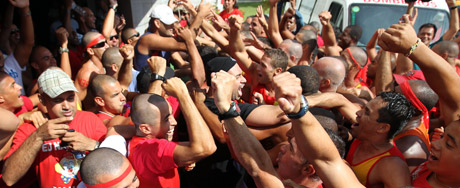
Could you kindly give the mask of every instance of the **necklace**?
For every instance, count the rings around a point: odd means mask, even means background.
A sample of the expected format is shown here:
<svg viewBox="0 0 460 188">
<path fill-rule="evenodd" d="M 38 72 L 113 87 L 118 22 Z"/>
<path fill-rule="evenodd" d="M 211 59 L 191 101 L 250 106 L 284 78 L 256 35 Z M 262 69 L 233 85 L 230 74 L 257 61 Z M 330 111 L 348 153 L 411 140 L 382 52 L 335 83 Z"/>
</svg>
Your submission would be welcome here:
<svg viewBox="0 0 460 188">
<path fill-rule="evenodd" d="M 444 187 L 451 188 L 460 188 L 460 187 L 456 186 L 458 187 L 452 187 L 441 182 L 439 180 L 437 177 L 437 175 L 438 174 L 434 173 L 435 180 L 440 184 L 444 186 Z"/>
</svg>

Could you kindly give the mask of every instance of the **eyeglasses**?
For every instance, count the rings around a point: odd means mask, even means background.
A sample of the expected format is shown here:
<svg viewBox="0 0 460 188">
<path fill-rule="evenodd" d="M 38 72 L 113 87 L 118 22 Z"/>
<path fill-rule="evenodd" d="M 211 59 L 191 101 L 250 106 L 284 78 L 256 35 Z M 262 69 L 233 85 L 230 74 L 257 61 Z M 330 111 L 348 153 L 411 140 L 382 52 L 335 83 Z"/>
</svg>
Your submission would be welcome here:
<svg viewBox="0 0 460 188">
<path fill-rule="evenodd" d="M 14 29 L 10 31 L 10 34 L 14 34 L 19 32 L 21 30 L 17 29 Z"/>
<path fill-rule="evenodd" d="M 102 41 L 90 47 L 93 48 L 101 48 L 105 46 L 106 42 L 107 41 Z"/>
<path fill-rule="evenodd" d="M 120 37 L 117 35 L 112 35 L 114 36 L 110 36 L 110 40 L 113 40 L 114 38 L 117 39 Z"/>
<path fill-rule="evenodd" d="M 140 33 L 138 31 L 137 33 L 129 37 L 128 39 L 130 39 L 134 37 L 139 37 L 140 35 Z"/>
</svg>

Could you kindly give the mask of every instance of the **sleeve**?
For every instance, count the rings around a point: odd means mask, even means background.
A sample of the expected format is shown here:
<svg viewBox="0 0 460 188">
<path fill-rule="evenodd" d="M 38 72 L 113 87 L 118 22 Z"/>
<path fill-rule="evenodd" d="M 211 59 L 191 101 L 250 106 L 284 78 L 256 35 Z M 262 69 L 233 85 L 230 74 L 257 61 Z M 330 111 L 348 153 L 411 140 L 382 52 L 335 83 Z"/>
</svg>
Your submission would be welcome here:
<svg viewBox="0 0 460 188">
<path fill-rule="evenodd" d="M 122 136 L 118 135 L 112 135 L 108 137 L 100 144 L 101 149 L 102 147 L 111 148 L 121 153 L 122 155 L 127 156 L 127 145 L 126 141 Z"/>
<path fill-rule="evenodd" d="M 136 150 L 134 156 L 138 156 L 137 159 L 143 159 L 146 169 L 152 173 L 157 174 L 161 174 L 178 167 L 175 163 L 173 158 L 173 154 L 174 150 L 177 145 L 175 142 L 171 142 L 164 139 L 150 139 L 138 145 Z"/>
<path fill-rule="evenodd" d="M 107 129 L 105 125 L 103 124 L 102 120 L 98 118 L 95 114 L 91 113 L 89 113 L 90 118 L 88 118 L 90 123 L 91 128 L 89 129 L 93 130 L 93 132 L 91 138 L 100 141 L 98 142 L 102 142 L 103 141 L 105 136 L 107 133 Z"/>
<path fill-rule="evenodd" d="M 240 114 L 241 118 L 245 121 L 246 119 L 253 110 L 258 107 L 258 105 L 246 103 L 238 103 L 238 107 L 240 108 Z"/>
<path fill-rule="evenodd" d="M 4 160 L 13 154 L 22 144 L 36 129 L 34 126 L 28 123 L 24 123 L 20 125 L 15 134 L 13 138 L 12 146 L 11 147 L 7 154 L 4 158 Z"/>
</svg>

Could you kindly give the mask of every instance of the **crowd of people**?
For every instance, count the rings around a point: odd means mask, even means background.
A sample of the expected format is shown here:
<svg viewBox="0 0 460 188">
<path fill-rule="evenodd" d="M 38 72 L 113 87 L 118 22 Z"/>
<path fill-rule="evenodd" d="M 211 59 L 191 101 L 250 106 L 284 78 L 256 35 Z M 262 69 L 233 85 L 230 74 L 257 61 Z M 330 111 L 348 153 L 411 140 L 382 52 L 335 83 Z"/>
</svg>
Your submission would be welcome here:
<svg viewBox="0 0 460 188">
<path fill-rule="evenodd" d="M 193 4 L 188 0 L 170 0 L 167 5 L 157 4 L 152 8 L 147 30 L 141 31 L 127 27 L 116 0 L 99 0 L 97 11 L 86 7 L 80 1 L 66 0 L 55 2 L 56 20 L 51 20 L 49 37 L 44 44 L 37 37 L 29 0 L 0 1 L 2 7 L 0 38 L 0 118 L 0 127 L 1 187 L 101 188 L 106 187 L 253 187 L 426 187 L 443 188 L 460 187 L 460 83 L 459 38 L 459 18 L 455 0 L 445 0 L 450 9 L 450 26 L 438 41 L 433 40 L 437 27 L 429 22 L 418 28 L 413 27 L 418 15 L 413 3 L 408 3 L 406 12 L 391 27 L 378 29 L 365 47 L 357 47 L 364 25 L 349 25 L 342 31 L 331 24 L 331 13 L 325 10 L 318 15 L 320 22 L 304 23 L 301 14 L 294 9 L 295 0 L 289 0 L 291 7 L 282 13 L 283 0 L 269 0 L 269 14 L 265 14 L 262 5 L 257 8 L 257 14 L 244 19 L 235 0 L 224 0 L 224 10 L 218 12 L 208 3 Z"/>
</svg>

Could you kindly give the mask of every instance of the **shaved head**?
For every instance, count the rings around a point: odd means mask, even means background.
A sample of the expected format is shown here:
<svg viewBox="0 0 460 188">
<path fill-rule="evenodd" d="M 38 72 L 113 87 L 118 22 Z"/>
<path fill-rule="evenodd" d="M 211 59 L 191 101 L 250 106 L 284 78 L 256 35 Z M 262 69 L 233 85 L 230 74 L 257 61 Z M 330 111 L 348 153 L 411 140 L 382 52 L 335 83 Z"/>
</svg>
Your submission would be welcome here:
<svg viewBox="0 0 460 188">
<path fill-rule="evenodd" d="M 426 81 L 420 80 L 409 80 L 409 84 L 412 90 L 415 95 L 419 100 L 427 109 L 427 110 L 431 110 L 437 103 L 439 98 L 437 94 L 430 88 Z M 403 94 L 399 86 L 395 87 L 395 92 Z"/>
<path fill-rule="evenodd" d="M 361 48 L 360 47 L 352 46 L 354 47 L 349 47 L 351 53 L 353 57 L 357 62 L 360 66 L 361 68 L 365 66 L 367 62 L 368 57 L 366 52 Z"/>
<path fill-rule="evenodd" d="M 102 86 L 114 83 L 118 82 L 117 81 L 117 80 L 111 76 L 108 75 L 98 74 L 91 80 L 91 88 L 93 92 L 96 96 L 102 96 L 105 94 L 104 90 Z"/>
<path fill-rule="evenodd" d="M 94 185 L 106 182 L 99 182 L 102 176 L 112 175 L 116 177 L 120 175 L 123 171 L 123 164 L 130 163 L 122 154 L 115 150 L 110 148 L 100 148 L 95 150 L 88 154 L 82 162 L 80 171 L 82 180 L 85 184 Z"/>
<path fill-rule="evenodd" d="M 114 64 L 118 66 L 120 68 L 123 62 L 123 57 L 119 51 L 119 48 L 117 47 L 111 47 L 107 49 L 106 49 L 102 56 L 102 58 L 101 60 L 104 67 L 109 68 Z"/>
<path fill-rule="evenodd" d="M 330 87 L 328 88 L 323 88 L 325 87 L 320 85 L 320 91 L 323 92 L 327 91 L 331 91 L 335 92 L 337 88 L 343 81 L 345 77 L 346 73 L 345 67 L 341 60 L 338 59 L 333 57 L 323 57 L 315 62 L 312 67 L 317 71 L 320 77 L 320 83 L 324 80 L 330 80 Z"/>
<path fill-rule="evenodd" d="M 458 56 L 459 52 L 459 48 L 457 43 L 452 41 L 441 41 L 433 47 L 433 51 L 439 55 L 443 57 L 443 54 L 448 54 L 446 55 L 450 58 L 454 58 Z"/>
<path fill-rule="evenodd" d="M 288 56 L 289 60 L 291 60 L 292 55 L 295 59 L 293 63 L 296 65 L 302 56 L 303 50 L 302 51 L 302 46 L 298 41 L 290 39 L 286 39 L 280 44 L 279 48 L 283 50 Z M 294 66 L 293 64 L 292 66 Z"/>
<path fill-rule="evenodd" d="M 152 124 L 157 120 L 155 119 L 160 117 L 160 111 L 158 107 L 156 106 L 164 105 L 168 105 L 167 101 L 162 97 L 160 95 L 152 94 L 143 94 L 136 96 L 133 101 L 131 111 L 131 116 L 132 120 L 136 127 L 136 131 L 138 131 L 140 123 L 141 124 Z"/>
<path fill-rule="evenodd" d="M 303 46 L 308 45 L 308 53 L 312 52 L 317 46 L 317 35 L 315 31 L 311 30 L 301 30 L 296 34 L 295 39 L 300 42 Z"/>
<path fill-rule="evenodd" d="M 83 36 L 82 43 L 83 47 L 85 47 L 93 40 L 100 35 L 101 35 L 100 33 L 96 32 L 90 32 L 92 31 L 88 32 Z"/>
<path fill-rule="evenodd" d="M 137 32 L 138 31 L 133 28 L 128 28 L 122 31 L 122 42 L 125 42 L 123 43 L 128 44 L 128 39 L 137 33 Z"/>
</svg>

